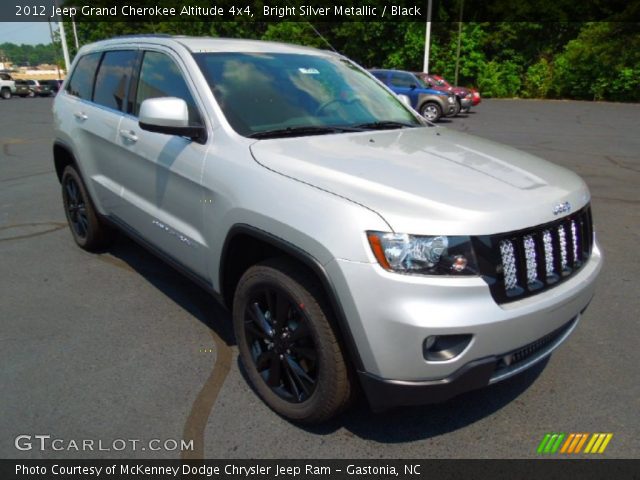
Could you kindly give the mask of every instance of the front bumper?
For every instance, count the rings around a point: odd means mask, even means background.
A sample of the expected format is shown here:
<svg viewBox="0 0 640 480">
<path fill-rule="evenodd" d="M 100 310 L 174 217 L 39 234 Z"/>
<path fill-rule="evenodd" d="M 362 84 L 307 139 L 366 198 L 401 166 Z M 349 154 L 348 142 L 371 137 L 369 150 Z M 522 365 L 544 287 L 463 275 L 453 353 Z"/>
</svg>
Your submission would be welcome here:
<svg viewBox="0 0 640 480">
<path fill-rule="evenodd" d="M 387 380 L 362 372 L 358 372 L 360 381 L 371 407 L 375 411 L 382 411 L 393 407 L 421 405 L 442 402 L 463 393 L 484 387 L 504 380 L 520 373 L 548 357 L 556 348 L 568 338 L 579 322 L 580 315 L 577 316 L 559 329 L 534 342 L 515 351 L 515 355 L 520 355 L 518 360 L 507 365 L 503 362 L 505 357 L 514 358 L 514 352 L 508 352 L 504 354 L 492 356 L 470 362 L 462 367 L 450 376 L 443 379 L 420 382 L 414 382 Z"/>
<path fill-rule="evenodd" d="M 468 98 L 462 97 L 464 98 L 460 98 L 461 109 L 462 108 L 469 108 L 473 106 L 473 102 L 472 98 Z"/>
<path fill-rule="evenodd" d="M 455 114 L 456 112 L 456 107 L 455 103 L 452 104 L 447 101 L 445 103 L 444 115 L 447 116 L 451 116 Z"/>
<path fill-rule="evenodd" d="M 448 398 L 461 392 L 501 380 L 518 372 L 492 380 L 496 372 L 496 364 L 503 355 L 534 343 L 574 321 L 573 327 L 593 296 L 596 278 L 601 268 L 601 253 L 595 243 L 591 257 L 575 276 L 556 287 L 519 301 L 498 305 L 493 299 L 485 282 L 479 277 L 461 278 L 402 275 L 386 271 L 376 264 L 334 260 L 325 267 L 333 280 L 361 361 L 361 381 L 370 399 L 378 389 L 394 404 L 426 403 Z M 423 340 L 432 335 L 453 335 L 457 334 L 472 335 L 471 341 L 460 354 L 447 361 L 427 361 L 423 354 Z M 549 346 L 543 356 L 550 354 L 561 342 Z M 416 393 L 420 390 L 430 391 L 424 394 Z"/>
</svg>

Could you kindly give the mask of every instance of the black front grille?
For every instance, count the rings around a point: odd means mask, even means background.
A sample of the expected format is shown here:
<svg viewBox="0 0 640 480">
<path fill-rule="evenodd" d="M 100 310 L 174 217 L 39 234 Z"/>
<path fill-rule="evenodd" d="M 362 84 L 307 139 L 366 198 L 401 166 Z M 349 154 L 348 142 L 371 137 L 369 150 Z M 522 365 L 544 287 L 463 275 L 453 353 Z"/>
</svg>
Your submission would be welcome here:
<svg viewBox="0 0 640 480">
<path fill-rule="evenodd" d="M 518 349 L 503 355 L 499 356 L 498 362 L 493 377 L 502 376 L 506 373 L 517 368 L 538 353 L 543 352 L 551 348 L 553 344 L 570 330 L 577 320 L 574 319 L 569 322 L 558 329 L 527 345 Z"/>
<path fill-rule="evenodd" d="M 500 234 L 474 237 L 473 241 L 481 275 L 489 285 L 493 298 L 500 304 L 522 299 L 553 287 L 568 279 L 579 270 L 590 257 L 593 244 L 593 233 L 590 207 L 587 205 L 576 213 L 546 224 L 527 229 Z"/>
</svg>

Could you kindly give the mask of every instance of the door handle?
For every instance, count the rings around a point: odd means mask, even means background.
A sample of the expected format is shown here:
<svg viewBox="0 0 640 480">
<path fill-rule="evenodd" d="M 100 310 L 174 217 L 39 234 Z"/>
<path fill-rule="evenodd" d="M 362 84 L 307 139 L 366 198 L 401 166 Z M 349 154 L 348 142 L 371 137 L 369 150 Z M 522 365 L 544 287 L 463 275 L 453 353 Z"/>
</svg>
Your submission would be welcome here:
<svg viewBox="0 0 640 480">
<path fill-rule="evenodd" d="M 80 111 L 78 112 L 74 112 L 74 114 L 73 115 L 78 119 L 82 121 L 84 121 L 88 119 L 88 117 L 85 112 Z"/>
<path fill-rule="evenodd" d="M 133 143 L 137 142 L 138 138 L 134 131 L 130 130 L 121 129 L 120 132 L 120 136 L 126 140 Z"/>
</svg>

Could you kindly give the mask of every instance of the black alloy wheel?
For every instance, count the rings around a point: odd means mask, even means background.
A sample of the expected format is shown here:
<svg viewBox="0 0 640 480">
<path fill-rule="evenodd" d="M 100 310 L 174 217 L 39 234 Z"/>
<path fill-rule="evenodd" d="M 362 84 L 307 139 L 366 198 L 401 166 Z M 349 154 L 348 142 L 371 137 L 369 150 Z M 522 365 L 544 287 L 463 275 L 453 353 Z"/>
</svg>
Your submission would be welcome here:
<svg viewBox="0 0 640 480">
<path fill-rule="evenodd" d="M 99 251 L 112 243 L 115 238 L 115 231 L 103 221 L 97 212 L 80 175 L 73 165 L 69 165 L 64 169 L 61 180 L 63 203 L 70 230 L 77 245 L 88 251 Z"/>
<path fill-rule="evenodd" d="M 245 333 L 255 368 L 271 390 L 284 400 L 294 403 L 299 403 L 309 398 L 315 390 L 318 376 L 318 355 L 309 325 L 309 321 L 300 305 L 295 304 L 292 298 L 282 290 L 272 285 L 265 284 L 254 286 L 245 310 Z"/>
<path fill-rule="evenodd" d="M 251 267 L 241 277 L 235 290 L 232 313 L 234 330 L 242 364 L 249 380 L 256 392 L 272 410 L 290 420 L 308 424 L 322 422 L 336 415 L 348 406 L 353 397 L 351 374 L 347 365 L 341 344 L 332 325 L 331 312 L 326 303 L 324 291 L 312 272 L 287 257 L 270 258 Z"/>
<path fill-rule="evenodd" d="M 88 233 L 89 223 L 87 216 L 87 209 L 85 200 L 82 195 L 80 188 L 76 180 L 73 176 L 67 176 L 64 181 L 63 188 L 65 193 L 67 215 L 71 226 L 75 234 L 78 238 L 85 239 Z"/>
</svg>

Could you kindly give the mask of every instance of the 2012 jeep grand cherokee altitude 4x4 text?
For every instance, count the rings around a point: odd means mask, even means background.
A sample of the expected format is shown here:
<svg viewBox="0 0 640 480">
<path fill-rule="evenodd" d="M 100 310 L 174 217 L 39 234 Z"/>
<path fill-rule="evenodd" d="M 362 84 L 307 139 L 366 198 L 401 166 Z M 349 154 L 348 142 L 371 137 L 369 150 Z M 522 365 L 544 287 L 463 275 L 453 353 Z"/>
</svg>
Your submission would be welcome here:
<svg viewBox="0 0 640 480">
<path fill-rule="evenodd" d="M 126 232 L 221 298 L 230 307 L 241 360 L 248 377 L 262 399 L 279 414 L 299 422 L 318 422 L 328 419 L 347 406 L 359 382 L 373 409 L 441 401 L 460 393 L 506 379 L 545 358 L 569 336 L 592 297 L 602 258 L 593 234 L 589 192 L 584 182 L 570 171 L 514 149 L 431 125 L 362 68 L 336 53 L 283 44 L 228 39 L 142 36 L 117 38 L 82 47 L 54 105 L 55 129 L 54 159 L 72 235 L 79 246 L 90 251 L 106 247 L 116 229 Z"/>
</svg>

